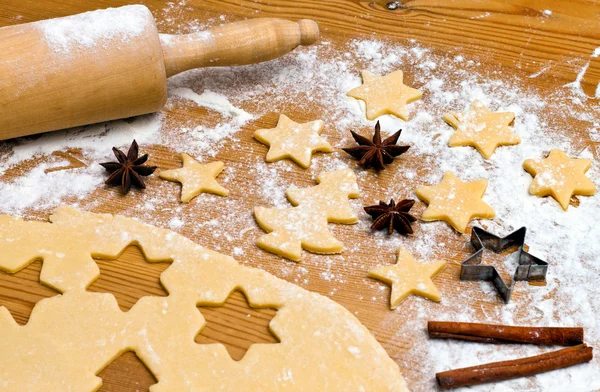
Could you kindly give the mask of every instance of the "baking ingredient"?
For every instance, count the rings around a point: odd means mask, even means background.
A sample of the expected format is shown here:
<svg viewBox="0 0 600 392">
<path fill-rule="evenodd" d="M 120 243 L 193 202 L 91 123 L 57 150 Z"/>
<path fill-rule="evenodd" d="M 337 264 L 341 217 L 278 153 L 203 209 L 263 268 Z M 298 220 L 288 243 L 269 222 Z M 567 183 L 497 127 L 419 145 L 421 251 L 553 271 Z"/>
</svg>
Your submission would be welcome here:
<svg viewBox="0 0 600 392">
<path fill-rule="evenodd" d="M 448 113 L 444 115 L 444 120 L 455 128 L 456 130 L 449 140 L 449 145 L 453 147 L 458 146 L 473 146 L 486 158 L 490 158 L 494 151 L 499 146 L 514 145 L 519 144 L 521 140 L 513 131 L 510 126 L 513 122 L 515 117 L 514 113 L 508 112 L 491 112 L 480 100 L 475 100 L 467 111 L 460 113 Z"/>
<path fill-rule="evenodd" d="M 576 365 L 591 361 L 593 358 L 593 349 L 585 344 L 582 344 L 572 347 L 531 357 L 514 360 L 491 363 L 465 368 L 447 371 L 436 374 L 436 378 L 441 389 L 450 389 L 465 386 L 477 385 L 487 383 L 492 383 L 515 378 L 527 377 L 533 375 Z"/>
<path fill-rule="evenodd" d="M 413 230 L 410 223 L 417 221 L 409 212 L 414 204 L 414 200 L 406 199 L 397 203 L 391 198 L 389 205 L 382 201 L 380 201 L 378 205 L 364 207 L 365 212 L 375 220 L 371 226 L 372 230 L 388 229 L 388 234 L 392 234 L 395 228 L 400 234 L 412 234 Z"/>
<path fill-rule="evenodd" d="M 123 194 L 127 194 L 132 185 L 142 189 L 146 188 L 142 177 L 151 175 L 156 170 L 157 166 L 146 166 L 144 165 L 148 159 L 148 154 L 139 157 L 139 146 L 134 139 L 126 155 L 114 146 L 112 150 L 118 162 L 107 162 L 99 164 L 106 169 L 110 174 L 105 183 L 109 185 L 120 185 Z"/>
<path fill-rule="evenodd" d="M 386 164 L 392 163 L 394 158 L 406 152 L 411 146 L 400 146 L 396 144 L 403 130 L 399 130 L 389 137 L 382 141 L 380 131 L 380 124 L 378 120 L 375 126 L 375 130 L 372 141 L 352 131 L 351 134 L 359 146 L 355 147 L 343 148 L 343 150 L 357 159 L 359 159 L 359 163 L 367 168 L 372 167 L 378 170 L 383 170 Z"/>
<path fill-rule="evenodd" d="M 487 204 L 482 199 L 487 187 L 487 180 L 479 180 L 468 182 L 464 182 L 459 179 L 451 172 L 446 172 L 443 177 L 441 183 L 435 186 L 430 186 L 422 187 L 416 190 L 416 195 L 423 201 L 429 205 L 423 214 L 422 219 L 426 221 L 443 220 L 460 232 L 465 232 L 468 224 L 473 218 L 493 218 L 495 214 L 494 210 Z"/>
<path fill-rule="evenodd" d="M 403 72 L 399 70 L 383 76 L 377 75 L 365 70 L 362 73 L 363 85 L 350 90 L 346 95 L 364 101 L 366 105 L 366 115 L 369 120 L 373 120 L 384 114 L 392 114 L 406 121 L 408 120 L 409 112 L 405 105 L 421 98 L 423 92 L 405 85 L 403 81 Z"/>
<path fill-rule="evenodd" d="M 537 327 L 517 326 L 490 324 L 459 322 L 429 321 L 427 325 L 429 337 L 433 339 L 457 339 L 485 343 L 494 343 L 498 344 L 507 343 L 523 343 L 543 345 L 559 345 L 568 346 L 582 344 L 584 341 L 584 330 L 580 327 Z"/>
<path fill-rule="evenodd" d="M 317 178 L 318 185 L 310 188 L 291 188 L 286 191 L 287 199 L 296 207 L 283 209 L 256 207 L 254 211 L 256 220 L 260 227 L 269 233 L 260 237 L 257 241 L 258 246 L 268 251 L 295 261 L 300 261 L 302 248 L 315 253 L 340 253 L 343 249 L 343 244 L 332 235 L 327 227 L 329 222 L 348 224 L 356 223 L 358 219 L 347 200 L 349 198 L 357 198 L 359 193 L 356 177 L 352 171 L 347 169 L 319 174 Z"/>
<path fill-rule="evenodd" d="M 220 161 L 203 164 L 199 163 L 187 154 L 182 153 L 181 156 L 183 167 L 179 169 L 161 171 L 159 175 L 162 179 L 178 182 L 182 184 L 181 199 L 182 203 L 187 203 L 195 197 L 204 192 L 211 193 L 222 196 L 228 196 L 229 191 L 220 185 L 215 179 L 224 168 L 224 163 Z"/>
<path fill-rule="evenodd" d="M 558 149 L 554 149 L 550 153 L 548 157 L 542 160 L 527 159 L 523 165 L 526 171 L 530 173 L 534 178 L 529 189 L 531 194 L 542 197 L 550 195 L 557 201 L 565 211 L 568 209 L 572 195 L 581 195 L 590 196 L 594 194 L 596 190 L 595 184 L 584 174 L 589 170 L 592 161 L 588 159 L 569 158 L 564 152 Z"/>
<path fill-rule="evenodd" d="M 332 391 L 350 390 L 362 385 L 366 389 L 381 391 L 408 391 L 398 367 L 367 329 L 346 309 L 327 298 L 275 277 L 262 270 L 242 266 L 234 259 L 203 247 L 176 233 L 148 225 L 134 219 L 104 214 L 95 214 L 64 206 L 50 217 L 51 222 L 27 221 L 9 216 L 0 216 L 0 268 L 10 271 L 20 270 L 34 259 L 43 259 L 41 282 L 61 289 L 62 294 L 37 303 L 26 326 L 19 326 L 5 307 L 0 308 L 0 391 L 64 391 L 66 386 L 71 390 L 89 392 L 98 390 L 102 380 L 95 375 L 123 351 L 132 349 L 159 381 L 152 387 L 152 391 L 227 390 L 283 390 Z M 259 344 L 251 346 L 242 361 L 233 361 L 222 344 L 198 344 L 192 338 L 206 325 L 198 306 L 217 306 L 223 304 L 233 290 L 242 290 L 254 308 L 276 307 L 280 309 L 269 325 L 280 340 L 280 344 Z M 86 291 L 86 287 L 98 277 L 99 270 L 91 255 L 114 260 L 131 243 L 139 244 L 149 262 L 173 261 L 160 278 L 169 295 L 165 297 L 143 296 L 128 312 L 121 312 L 113 295 Z"/>
<path fill-rule="evenodd" d="M 444 270 L 446 266 L 446 262 L 442 260 L 438 260 L 427 264 L 418 263 L 405 248 L 400 248 L 398 255 L 397 262 L 395 265 L 380 267 L 369 271 L 369 276 L 392 286 L 390 300 L 390 308 L 394 309 L 411 294 L 421 296 L 437 302 L 441 301 L 441 295 L 439 291 L 432 281 L 433 278 Z"/>
<path fill-rule="evenodd" d="M 320 136 L 324 126 L 323 121 L 317 120 L 302 124 L 297 123 L 285 115 L 281 113 L 276 127 L 271 129 L 259 129 L 253 135 L 258 141 L 270 147 L 266 157 L 266 162 L 274 162 L 279 160 L 288 158 L 292 160 L 305 169 L 310 166 L 312 154 L 317 151 L 328 152 L 332 152 L 333 148 L 325 139 Z"/>
</svg>

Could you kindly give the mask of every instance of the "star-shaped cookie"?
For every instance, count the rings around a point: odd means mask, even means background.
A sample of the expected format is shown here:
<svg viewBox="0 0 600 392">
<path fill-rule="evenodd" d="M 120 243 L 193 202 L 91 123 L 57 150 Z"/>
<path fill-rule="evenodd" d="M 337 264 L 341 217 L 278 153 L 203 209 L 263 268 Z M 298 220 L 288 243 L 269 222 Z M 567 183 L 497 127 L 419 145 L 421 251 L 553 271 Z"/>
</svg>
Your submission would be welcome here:
<svg viewBox="0 0 600 392">
<path fill-rule="evenodd" d="M 473 146 L 486 158 L 490 158 L 497 146 L 514 145 L 519 144 L 521 140 L 513 131 L 509 125 L 514 121 L 515 114 L 511 112 L 491 112 L 480 100 L 475 100 L 467 111 L 460 113 L 449 113 L 444 115 L 444 120 L 449 124 L 453 126 L 456 130 L 449 140 L 449 145 L 453 147 L 458 146 Z"/>
<path fill-rule="evenodd" d="M 159 174 L 160 178 L 170 181 L 180 182 L 182 186 L 181 201 L 186 203 L 201 193 L 205 192 L 227 197 L 229 191 L 216 182 L 216 178 L 222 170 L 224 166 L 223 162 L 219 161 L 206 164 L 200 164 L 187 154 L 182 153 L 181 158 L 183 163 L 183 167 L 179 169 L 169 170 L 163 171 Z"/>
<path fill-rule="evenodd" d="M 441 301 L 441 295 L 432 280 L 437 275 L 446 268 L 446 262 L 442 260 L 438 260 L 428 264 L 418 263 L 404 247 L 399 250 L 397 263 L 394 265 L 382 267 L 369 271 L 369 276 L 392 286 L 390 302 L 390 308 L 395 309 L 408 295 L 412 294 L 427 298 L 437 302 Z"/>
<path fill-rule="evenodd" d="M 383 76 L 376 75 L 368 71 L 362 71 L 363 84 L 347 93 L 346 95 L 366 102 L 366 115 L 369 120 L 373 120 L 384 114 L 392 114 L 406 121 L 408 120 L 409 111 L 406 107 L 407 104 L 421 98 L 422 92 L 416 89 L 406 86 L 403 82 L 403 72 L 399 70 Z"/>
<path fill-rule="evenodd" d="M 333 149 L 329 143 L 320 136 L 324 125 L 323 121 L 319 120 L 301 124 L 297 123 L 281 113 L 276 127 L 271 129 L 259 129 L 254 133 L 254 137 L 262 143 L 270 147 L 266 157 L 266 162 L 272 162 L 288 158 L 292 160 L 305 169 L 310 166 L 312 154 L 317 151 L 326 152 L 332 152 Z"/>
<path fill-rule="evenodd" d="M 463 182 L 450 172 L 446 172 L 443 177 L 440 185 L 422 187 L 416 190 L 416 195 L 423 201 L 428 204 L 428 208 L 423 212 L 422 219 L 426 221 L 444 220 L 457 230 L 464 233 L 470 220 L 477 218 L 493 218 L 495 214 L 494 210 L 487 204 L 482 199 L 488 184 L 487 180 L 480 180 L 469 182 Z"/>
<path fill-rule="evenodd" d="M 591 160 L 587 159 L 582 159 L 570 158 L 561 150 L 553 149 L 547 158 L 540 160 L 527 159 L 523 165 L 525 170 L 531 174 L 534 178 L 529 190 L 531 194 L 542 197 L 547 196 L 552 196 L 561 206 L 566 211 L 573 195 L 582 195 L 589 196 L 594 194 L 596 190 L 595 184 L 588 178 L 585 175 L 591 165 Z"/>
</svg>

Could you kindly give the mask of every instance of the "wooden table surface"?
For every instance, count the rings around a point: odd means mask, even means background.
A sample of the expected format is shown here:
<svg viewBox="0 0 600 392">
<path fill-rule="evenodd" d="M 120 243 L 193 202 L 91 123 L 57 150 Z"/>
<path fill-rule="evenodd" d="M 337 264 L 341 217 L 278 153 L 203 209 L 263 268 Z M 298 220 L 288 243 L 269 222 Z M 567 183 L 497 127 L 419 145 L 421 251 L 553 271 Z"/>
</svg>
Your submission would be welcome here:
<svg viewBox="0 0 600 392">
<path fill-rule="evenodd" d="M 166 12 L 167 2 L 156 0 L 139 0 L 153 11 L 162 32 L 176 32 L 179 25 L 195 19 L 201 20 L 218 19 L 222 14 L 229 21 L 258 17 L 280 17 L 294 20 L 310 18 L 319 22 L 323 38 L 340 47 L 352 38 L 374 37 L 405 43 L 412 38 L 435 53 L 447 52 L 480 59 L 483 68 L 490 66 L 500 67 L 507 78 L 535 73 L 548 64 L 553 64 L 542 76 L 530 79 L 531 86 L 543 92 L 573 81 L 584 64 L 590 63 L 581 81 L 585 94 L 593 96 L 600 77 L 600 57 L 590 58 L 600 39 L 600 8 L 593 1 L 523 0 L 494 1 L 430 0 L 407 0 L 397 11 L 386 10 L 384 1 L 333 0 L 187 0 L 173 6 L 178 12 Z M 369 299 L 376 294 L 381 298 L 389 294 L 387 286 L 382 296 L 380 285 L 366 279 L 364 269 L 357 269 L 333 255 L 333 267 L 310 261 L 329 256 L 304 255 L 304 264 L 296 265 L 249 245 L 262 233 L 257 227 L 251 231 L 250 240 L 218 238 L 212 235 L 210 225 L 196 230 L 183 228 L 180 232 L 203 245 L 231 255 L 236 246 L 245 247 L 245 254 L 239 257 L 245 264 L 262 268 L 278 276 L 330 297 L 357 315 L 399 365 L 410 386 L 421 391 L 432 385 L 433 373 L 420 372 L 418 349 L 412 342 L 396 333 L 397 325 L 410 317 L 411 307 L 391 312 L 385 300 L 373 301 Z M 218 341 L 227 345 L 232 357 L 238 360 L 253 342 L 275 342 L 266 328 L 275 311 L 249 309 L 242 294 L 234 293 L 224 308 L 202 309 L 208 325 L 196 340 L 201 343 Z M 115 261 L 98 260 L 102 276 L 89 289 L 93 291 L 113 292 L 122 309 L 127 310 L 143 295 L 166 295 L 157 278 L 168 265 L 146 263 L 141 252 L 131 246 Z M 15 24 L 68 15 L 90 10 L 135 3 L 123 0 L 0 0 L 0 26 Z M 6 305 L 18 322 L 25 324 L 36 301 L 57 293 L 38 284 L 40 261 L 14 275 L 0 274 L 0 305 Z M 104 379 L 103 391 L 124 391 L 145 390 L 156 381 L 133 353 L 125 353 L 98 374 Z M 273 113 L 246 125 L 236 148 L 222 147 L 216 158 L 233 165 L 243 166 L 245 157 L 263 157 L 267 149 L 252 139 L 254 129 L 274 126 L 278 114 Z M 136 197 L 121 197 L 116 188 L 99 188 L 78 204 L 95 212 L 123 213 L 136 217 Z M 373 257 L 377 250 L 367 231 L 356 237 L 356 232 L 345 226 L 336 225 L 332 230 L 345 242 L 359 242 L 362 248 L 352 254 L 358 262 L 370 265 L 395 262 L 395 255 L 391 252 Z M 464 244 L 468 237 L 455 234 L 446 240 L 448 258 L 454 262 L 435 281 L 443 294 L 450 293 L 456 285 L 459 268 L 457 263 L 469 253 Z M 201 123 L 213 114 L 204 109 L 184 110 L 175 108 L 165 111 L 168 124 Z M 151 162 L 164 169 L 180 166 L 178 152 L 161 146 L 144 146 L 144 151 L 151 154 Z M 232 178 L 228 184 L 231 199 L 239 200 L 250 212 L 258 197 L 245 191 L 245 180 Z M 385 184 L 388 174 L 384 173 L 372 182 L 361 182 L 361 203 L 377 200 L 380 185 Z M 293 164 L 286 162 L 279 166 L 287 170 L 285 175 L 300 186 L 312 185 L 313 172 L 309 175 Z M 198 208 L 195 213 L 198 223 L 219 216 L 218 201 L 215 208 Z M 342 276 L 348 283 L 333 290 L 330 281 L 321 277 L 325 271 Z M 173 197 L 162 202 L 163 212 L 179 208 L 176 198 L 180 188 L 172 184 Z M 27 161 L 3 174 L 4 179 L 15 178 L 35 162 Z M 496 301 L 479 302 L 483 312 L 503 306 Z M 292 109 L 287 114 L 307 121 L 312 113 L 296 112 Z M 50 211 L 41 210 L 29 214 L 39 219 L 46 219 Z M 78 166 L 78 151 L 69 151 L 67 156 Z M 297 268 L 307 268 L 305 279 L 298 280 Z M 551 18 L 540 18 L 544 9 L 552 9 Z M 149 190 L 161 180 L 152 177 L 148 183 Z M 570 131 L 575 135 L 581 131 L 575 124 Z M 7 150 L 8 144 L 0 144 L 0 152 Z M 420 202 L 415 209 L 420 212 L 425 208 Z"/>
</svg>

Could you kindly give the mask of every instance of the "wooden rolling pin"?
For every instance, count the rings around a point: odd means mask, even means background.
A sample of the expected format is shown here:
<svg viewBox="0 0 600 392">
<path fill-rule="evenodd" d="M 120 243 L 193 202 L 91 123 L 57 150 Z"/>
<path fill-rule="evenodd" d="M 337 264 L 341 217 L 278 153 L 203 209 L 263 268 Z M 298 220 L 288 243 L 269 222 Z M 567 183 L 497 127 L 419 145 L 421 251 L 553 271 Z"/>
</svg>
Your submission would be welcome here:
<svg viewBox="0 0 600 392">
<path fill-rule="evenodd" d="M 228 24 L 195 34 L 183 35 L 166 35 L 158 33 L 153 16 L 145 6 L 135 5 L 90 12 L 73 16 L 1 28 L 0 35 L 0 140 L 150 113 L 162 109 L 167 99 L 167 77 L 198 67 L 241 65 L 261 62 L 284 55 L 300 45 L 310 45 L 319 38 L 318 24 L 310 20 L 295 22 L 278 19 L 255 19 Z"/>
</svg>

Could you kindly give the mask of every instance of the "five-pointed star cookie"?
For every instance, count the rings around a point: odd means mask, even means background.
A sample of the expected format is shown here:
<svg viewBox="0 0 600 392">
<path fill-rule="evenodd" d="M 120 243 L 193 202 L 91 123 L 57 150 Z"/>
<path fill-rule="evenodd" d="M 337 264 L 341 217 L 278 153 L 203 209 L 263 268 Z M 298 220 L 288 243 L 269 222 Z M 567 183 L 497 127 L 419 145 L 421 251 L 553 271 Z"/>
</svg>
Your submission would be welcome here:
<svg viewBox="0 0 600 392">
<path fill-rule="evenodd" d="M 183 167 L 178 169 L 163 171 L 159 174 L 160 178 L 170 181 L 180 182 L 182 185 L 181 201 L 186 203 L 201 193 L 205 192 L 227 197 L 229 191 L 217 183 L 216 178 L 224 167 L 224 163 L 219 161 L 206 164 L 201 164 L 196 161 L 189 155 L 182 153 L 181 158 L 183 162 Z"/>
<path fill-rule="evenodd" d="M 514 145 L 519 144 L 521 140 L 513 131 L 509 125 L 514 121 L 515 115 L 511 112 L 491 112 L 480 100 L 475 100 L 467 111 L 453 114 L 449 113 L 444 115 L 444 120 L 456 129 L 449 141 L 449 145 L 453 147 L 458 146 L 473 146 L 486 158 L 490 158 L 497 146 Z"/>
<path fill-rule="evenodd" d="M 441 296 L 432 279 L 442 271 L 446 266 L 446 262 L 442 260 L 438 260 L 428 264 L 418 263 L 404 247 L 399 250 L 397 264 L 383 267 L 369 271 L 369 276 L 392 286 L 390 302 L 390 308 L 394 309 L 410 294 L 418 295 L 432 300 L 438 302 L 441 300 Z"/>
<path fill-rule="evenodd" d="M 317 151 L 326 152 L 332 152 L 334 148 L 324 139 L 320 135 L 324 126 L 323 121 L 319 120 L 301 124 L 297 123 L 281 113 L 276 128 L 268 129 L 259 129 L 254 133 L 254 137 L 262 143 L 270 147 L 266 157 L 266 162 L 272 162 L 287 158 L 291 159 L 304 168 L 310 167 L 312 153 Z"/>
<path fill-rule="evenodd" d="M 346 94 L 349 96 L 366 102 L 366 115 L 369 120 L 373 120 L 384 114 L 392 114 L 406 121 L 408 120 L 409 111 L 406 107 L 407 104 L 421 98 L 422 92 L 416 89 L 406 86 L 403 82 L 403 72 L 399 70 L 383 76 L 376 75 L 368 71 L 362 71 L 363 85 L 353 89 Z"/>
<path fill-rule="evenodd" d="M 531 174 L 534 178 L 529 190 L 531 194 L 542 197 L 550 195 L 562 206 L 563 210 L 567 211 L 572 195 L 582 195 L 589 196 L 594 194 L 596 190 L 595 184 L 588 178 L 585 175 L 591 165 L 591 160 L 570 158 L 561 150 L 553 149 L 547 158 L 540 160 L 527 159 L 524 163 L 524 169 Z"/>
<path fill-rule="evenodd" d="M 495 214 L 494 210 L 487 204 L 482 199 L 487 187 L 487 180 L 480 180 L 469 182 L 463 182 L 450 172 L 446 172 L 444 175 L 440 184 L 436 186 L 428 186 L 417 189 L 416 194 L 423 201 L 429 205 L 421 217 L 424 221 L 444 220 L 457 230 L 464 233 L 470 220 L 477 218 L 493 218 Z"/>
</svg>

